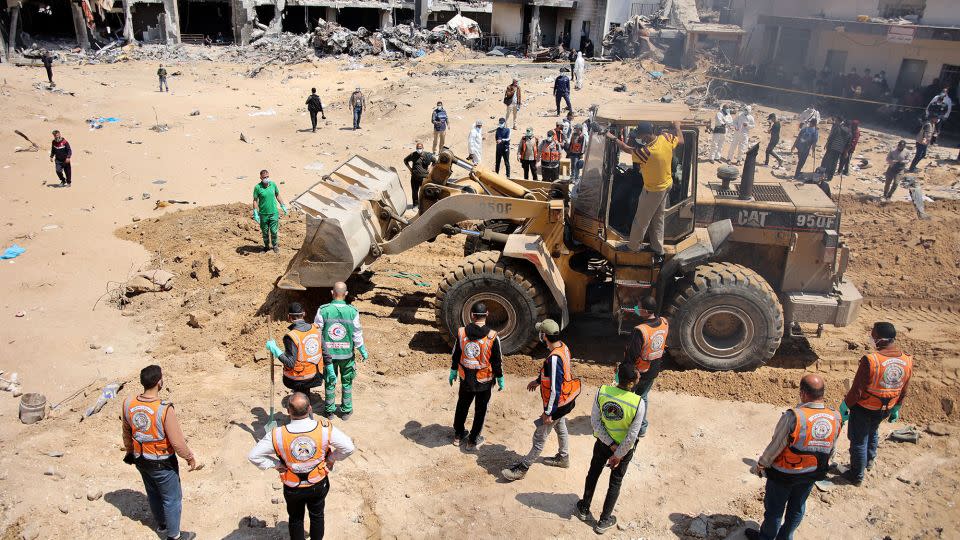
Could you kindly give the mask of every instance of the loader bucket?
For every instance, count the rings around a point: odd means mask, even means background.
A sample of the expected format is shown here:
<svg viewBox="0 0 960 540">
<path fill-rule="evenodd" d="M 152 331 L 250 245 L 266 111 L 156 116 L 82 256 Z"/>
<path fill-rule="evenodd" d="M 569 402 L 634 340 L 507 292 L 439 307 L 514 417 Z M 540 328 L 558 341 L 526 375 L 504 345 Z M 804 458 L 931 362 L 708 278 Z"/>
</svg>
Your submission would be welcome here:
<svg viewBox="0 0 960 540">
<path fill-rule="evenodd" d="M 397 171 L 355 155 L 291 202 L 306 214 L 306 235 L 302 247 L 290 263 L 285 274 L 277 284 L 281 289 L 302 290 L 313 287 L 328 287 L 339 281 L 344 281 L 365 262 L 370 263 L 379 255 L 377 244 L 388 240 L 402 229 L 396 218 L 402 216 L 408 205 L 408 198 Z"/>
</svg>

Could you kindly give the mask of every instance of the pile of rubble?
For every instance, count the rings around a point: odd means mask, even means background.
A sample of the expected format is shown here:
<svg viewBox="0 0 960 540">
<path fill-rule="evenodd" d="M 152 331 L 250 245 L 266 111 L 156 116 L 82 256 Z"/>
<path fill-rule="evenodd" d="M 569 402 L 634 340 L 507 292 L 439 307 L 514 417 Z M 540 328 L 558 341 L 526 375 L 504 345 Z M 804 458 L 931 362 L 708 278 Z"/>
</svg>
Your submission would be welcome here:
<svg viewBox="0 0 960 540">
<path fill-rule="evenodd" d="M 321 21 L 310 37 L 313 48 L 320 54 L 347 54 L 353 56 L 377 55 L 383 57 L 420 57 L 431 51 L 452 46 L 460 36 L 443 26 L 430 30 L 417 29 L 405 24 L 372 32 L 362 27 L 355 31 L 352 31 L 332 22 Z"/>
<path fill-rule="evenodd" d="M 445 24 L 430 30 L 417 29 L 404 24 L 372 32 L 362 27 L 354 32 L 336 23 L 322 20 L 311 34 L 302 35 L 280 32 L 260 31 L 251 45 L 205 46 L 180 44 L 171 45 L 113 42 L 99 50 L 91 51 L 60 49 L 54 54 L 62 61 L 73 64 L 90 64 L 113 63 L 129 60 L 150 61 L 168 64 L 196 61 L 211 61 L 250 64 L 292 64 L 310 61 L 314 58 L 330 55 L 377 56 L 387 59 L 416 58 L 437 50 L 456 48 L 468 40 L 479 36 L 479 27 L 469 19 L 462 17 L 457 25 Z M 27 59 L 40 58 L 43 47 L 36 46 L 20 53 Z"/>
<path fill-rule="evenodd" d="M 665 53 L 651 41 L 652 29 L 651 19 L 637 15 L 622 25 L 611 30 L 603 39 L 603 49 L 606 55 L 614 59 L 633 58 L 649 58 L 662 63 Z"/>
</svg>

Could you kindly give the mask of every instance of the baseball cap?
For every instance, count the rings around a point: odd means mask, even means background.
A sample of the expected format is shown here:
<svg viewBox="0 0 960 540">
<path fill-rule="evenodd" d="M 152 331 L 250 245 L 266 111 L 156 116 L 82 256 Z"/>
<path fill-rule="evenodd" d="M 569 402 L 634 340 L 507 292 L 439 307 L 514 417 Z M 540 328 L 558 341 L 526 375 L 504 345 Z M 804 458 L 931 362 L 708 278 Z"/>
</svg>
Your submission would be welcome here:
<svg viewBox="0 0 960 540">
<path fill-rule="evenodd" d="M 488 310 L 486 304 L 483 302 L 476 302 L 471 308 L 471 315 L 488 315 Z"/>
<path fill-rule="evenodd" d="M 650 135 L 654 133 L 654 127 L 652 123 L 648 122 L 640 122 L 637 127 L 636 134 L 639 135 Z"/>
<path fill-rule="evenodd" d="M 539 322 L 535 325 L 536 330 L 546 335 L 551 336 L 557 336 L 560 332 L 560 328 L 557 322 L 551 319 L 546 319 L 545 321 Z"/>
<path fill-rule="evenodd" d="M 305 313 L 305 311 L 301 304 L 296 302 L 294 302 L 289 305 L 288 314 L 292 315 Z"/>
</svg>

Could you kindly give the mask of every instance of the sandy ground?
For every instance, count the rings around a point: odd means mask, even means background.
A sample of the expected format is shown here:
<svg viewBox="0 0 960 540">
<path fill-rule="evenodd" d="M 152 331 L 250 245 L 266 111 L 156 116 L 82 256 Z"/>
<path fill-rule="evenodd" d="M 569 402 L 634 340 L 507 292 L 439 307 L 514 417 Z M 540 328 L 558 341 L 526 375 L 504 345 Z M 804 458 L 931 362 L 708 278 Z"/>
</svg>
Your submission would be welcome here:
<svg viewBox="0 0 960 540">
<path fill-rule="evenodd" d="M 4 174 L 2 240 L 28 248 L 20 258 L 2 262 L 0 339 L 5 343 L 0 369 L 19 372 L 25 391 L 43 392 L 52 405 L 85 388 L 43 423 L 26 427 L 17 421 L 17 400 L 0 393 L 0 538 L 19 538 L 24 528 L 42 538 L 97 537 L 152 538 L 143 490 L 135 471 L 122 465 L 116 404 L 79 424 L 77 419 L 105 381 L 132 381 L 143 364 L 156 361 L 166 368 L 168 396 L 178 406 L 191 445 L 208 467 L 185 476 L 185 528 L 208 538 L 282 538 L 284 514 L 274 474 L 257 472 L 244 458 L 266 420 L 268 363 L 255 357 L 268 335 L 280 335 L 279 316 L 293 297 L 314 309 L 325 300 L 323 291 L 291 297 L 271 286 L 301 242 L 302 225 L 295 216 L 282 222 L 280 255 L 254 253 L 260 232 L 249 218 L 249 194 L 261 168 L 269 168 L 288 201 L 355 152 L 399 168 L 414 139 L 430 140 L 429 110 L 442 99 L 453 119 L 447 144 L 464 151 L 468 127 L 479 117 L 491 129 L 502 112 L 501 89 L 514 75 L 521 79 L 527 102 L 519 123 L 543 134 L 554 122 L 549 88 L 558 66 L 491 64 L 460 54 L 435 55 L 420 62 L 392 65 L 370 60 L 364 70 L 333 58 L 308 65 L 269 68 L 253 80 L 244 76 L 248 66 L 201 63 L 173 66 L 170 94 L 156 92 L 153 64 L 58 66 L 55 76 L 65 95 L 34 87 L 43 70 L 0 66 L 0 97 L 12 106 L 0 108 L 0 170 Z M 442 239 L 403 255 L 383 258 L 351 284 L 373 356 L 356 383 L 357 414 L 343 428 L 356 439 L 360 451 L 336 469 L 327 511 L 330 537 L 441 537 L 468 533 L 483 537 L 576 537 L 592 533 L 569 515 L 589 459 L 588 397 L 606 380 L 623 344 L 595 321 L 583 321 L 569 337 L 588 389 L 573 417 L 573 466 L 567 471 L 536 467 L 521 484 L 500 484 L 495 473 L 527 449 L 538 398 L 520 391 L 537 367 L 528 355 L 507 358 L 508 390 L 495 396 L 487 424 L 488 444 L 474 457 L 448 445 L 455 392 L 444 383 L 448 349 L 433 325 L 433 290 L 386 274 L 399 269 L 421 273 L 433 286 L 460 254 L 461 239 Z M 908 203 L 876 204 L 877 181 L 865 173 L 844 186 L 845 238 L 855 254 L 849 275 L 870 298 L 857 324 L 786 344 L 768 366 L 751 373 L 664 372 L 652 404 L 652 432 L 641 443 L 621 497 L 619 537 L 672 538 L 685 535 L 691 518 L 703 513 L 726 525 L 760 517 L 762 486 L 745 464 L 761 451 L 782 407 L 796 401 L 796 382 L 805 368 L 825 374 L 833 403 L 848 385 L 874 319 L 891 319 L 905 332 L 904 345 L 918 355 L 917 382 L 903 418 L 922 427 L 933 420 L 956 424 L 960 385 L 957 202 L 939 201 L 927 205 L 933 220 L 920 223 Z M 958 436 L 924 436 L 917 446 L 884 442 L 879 465 L 861 490 L 845 487 L 812 497 L 802 536 L 949 538 L 957 530 Z M 664 81 L 652 82 L 635 64 L 616 64 L 590 71 L 586 88 L 573 96 L 579 114 L 589 105 L 653 99 L 699 85 L 696 74 L 667 73 Z M 177 275 L 173 291 L 137 297 L 120 311 L 109 293 L 136 270 L 161 266 Z M 61 129 L 74 148 L 74 188 L 60 189 L 47 157 L 50 129 Z M 941 199 L 956 188 L 956 165 L 932 159 L 920 178 Z M 313 85 L 324 99 L 328 120 L 317 134 L 299 131 L 310 125 L 302 103 Z M 365 88 L 370 104 L 361 131 L 352 131 L 345 100 L 356 85 Z M 901 135 L 869 131 L 863 154 L 873 163 L 882 163 L 882 142 Z M 11 131 L 19 128 L 42 146 L 39 153 L 13 151 L 26 143 Z M 116 116 L 122 121 L 89 131 L 86 118 Z M 211 277 L 206 264 L 211 253 L 225 264 L 223 276 Z M 160 199 L 190 202 L 154 211 Z M 267 529 L 249 528 L 247 515 L 266 521 Z M 908 511 L 888 495 L 909 493 Z M 492 133 L 485 143 L 484 161 L 494 158 Z M 204 322 L 201 329 L 186 326 L 191 313 Z M 617 81 L 628 84 L 627 94 L 612 91 Z M 148 129 L 157 123 L 170 126 L 164 133 Z M 41 453 L 64 450 L 62 459 Z M 846 462 L 844 439 L 837 457 Z M 138 391 L 134 382 L 121 395 Z"/>
</svg>

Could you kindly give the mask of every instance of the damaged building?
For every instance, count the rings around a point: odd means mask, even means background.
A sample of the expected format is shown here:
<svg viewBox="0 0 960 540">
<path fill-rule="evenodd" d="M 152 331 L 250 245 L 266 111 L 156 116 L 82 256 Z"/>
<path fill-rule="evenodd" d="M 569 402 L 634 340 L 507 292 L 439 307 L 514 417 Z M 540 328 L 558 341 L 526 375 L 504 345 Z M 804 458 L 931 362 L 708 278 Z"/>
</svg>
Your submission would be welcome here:
<svg viewBox="0 0 960 540">
<path fill-rule="evenodd" d="M 375 31 L 402 24 L 429 29 L 446 23 L 458 14 L 477 22 L 483 37 L 476 45 L 485 49 L 498 45 L 528 50 L 561 45 L 600 55 L 603 36 L 639 15 L 667 14 L 675 27 L 686 22 L 698 22 L 698 0 L 397 0 L 7 0 L 7 11 L 0 16 L 9 49 L 28 47 L 37 40 L 96 50 L 119 38 L 144 43 L 246 44 L 266 33 L 311 33 L 320 20 L 336 23 L 349 30 L 365 29 Z M 717 28 L 703 29 L 713 40 Z"/>
<path fill-rule="evenodd" d="M 145 43 L 180 43 L 245 44 L 264 31 L 303 34 L 313 31 L 319 20 L 335 22 L 351 31 L 363 28 L 375 30 L 416 23 L 425 28 L 444 24 L 459 13 L 478 22 L 484 31 L 490 32 L 493 6 L 489 1 L 420 0 L 420 8 L 414 1 L 338 0 L 6 0 L 7 9 L 0 18 L 7 49 L 27 48 L 36 40 L 72 45 L 85 49 L 102 47 L 118 38 Z M 419 21 L 415 21 L 417 14 L 422 14 Z"/>
</svg>

